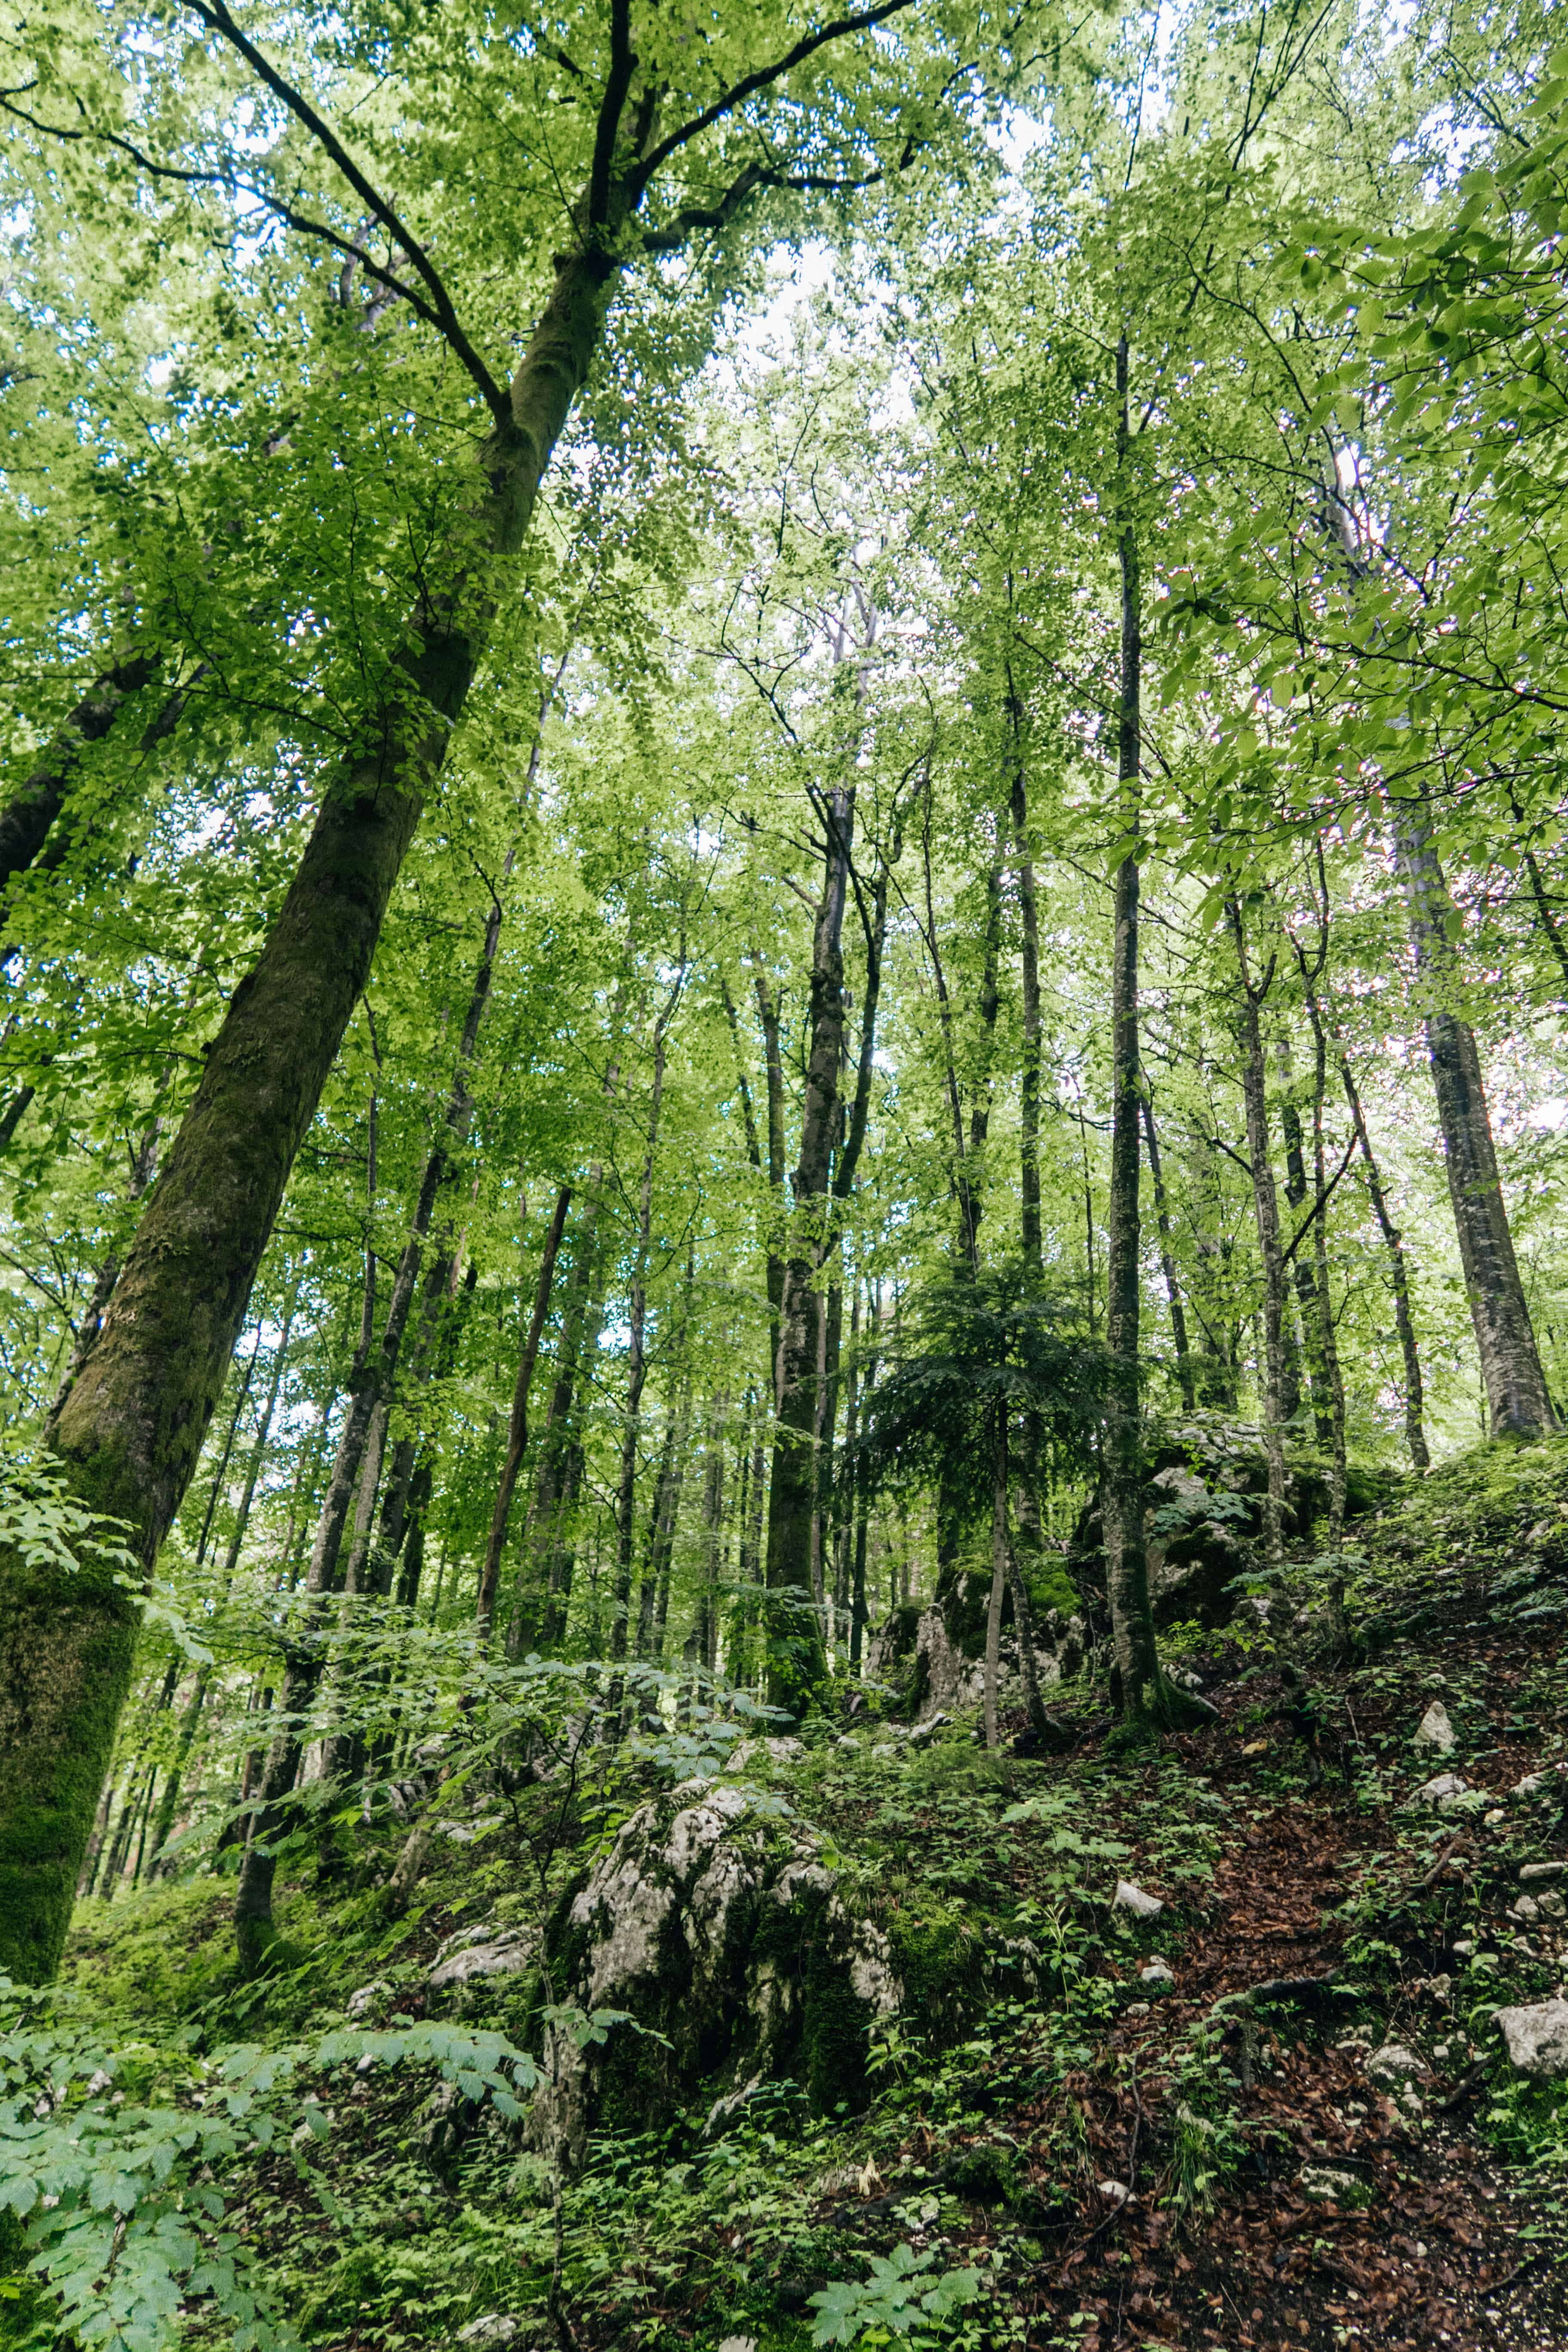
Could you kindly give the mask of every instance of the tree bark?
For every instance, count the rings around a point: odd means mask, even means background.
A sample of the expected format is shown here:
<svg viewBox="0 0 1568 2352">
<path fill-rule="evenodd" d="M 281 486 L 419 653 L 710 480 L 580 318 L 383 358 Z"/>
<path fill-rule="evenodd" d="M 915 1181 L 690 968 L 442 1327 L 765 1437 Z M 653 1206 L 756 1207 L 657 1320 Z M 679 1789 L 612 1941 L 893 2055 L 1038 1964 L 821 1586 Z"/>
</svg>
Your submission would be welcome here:
<svg viewBox="0 0 1568 2352">
<path fill-rule="evenodd" d="M 555 287 L 512 381 L 509 415 L 485 447 L 485 492 L 452 531 L 445 560 L 381 679 L 354 748 L 327 782 L 314 829 L 268 939 L 206 1054 L 203 1076 L 131 1248 L 98 1340 L 47 1435 L 81 1501 L 127 1521 L 149 1574 L 193 1471 L 291 1167 L 370 968 L 386 903 L 488 642 L 497 595 L 493 568 L 521 545 L 552 449 L 598 342 L 617 262 L 597 236 L 561 261 Z M 105 1572 L 31 1566 L 11 1552 L 0 1561 L 0 1965 L 23 1982 L 48 1979 L 58 1965 L 77 1875 L 132 1668 L 137 1618 L 133 1598 Z"/>
<path fill-rule="evenodd" d="M 814 927 L 805 1092 L 798 1162 L 793 1177 L 795 1213 L 789 1239 L 781 1309 L 766 1571 L 769 1704 L 798 1713 L 825 1671 L 820 1632 L 811 1597 L 811 1534 L 815 1493 L 816 1280 L 831 1243 L 828 1210 L 832 1157 L 840 1113 L 839 1076 L 845 1036 L 842 934 L 854 821 L 854 785 L 841 782 L 830 794 L 823 882 Z"/>
<path fill-rule="evenodd" d="M 1141 1108 L 1139 988 L 1140 868 L 1136 837 L 1141 819 L 1141 722 L 1142 636 L 1139 551 L 1134 527 L 1123 515 L 1119 539 L 1121 593 L 1117 825 L 1121 835 L 1131 838 L 1114 873 L 1111 1033 L 1112 1122 L 1107 1282 L 1107 1344 L 1111 1361 L 1104 1463 L 1104 1526 L 1109 1602 L 1123 1714 L 1134 1721 L 1163 1713 L 1163 1695 L 1150 1601 L 1144 1534 L 1142 1438 L 1140 1401 Z M 1128 347 L 1123 334 L 1117 355 L 1117 385 L 1121 406 L 1119 457 L 1124 466 L 1129 453 Z"/>
<path fill-rule="evenodd" d="M 999 1397 L 992 1408 L 993 1486 L 992 1539 L 993 1570 L 987 1609 L 984 1665 L 984 1726 L 987 1750 L 994 1753 L 999 1744 L 998 1699 L 1001 1620 L 1008 1574 L 1009 1542 L 1008 1525 L 1008 1461 L 1007 1418 L 1005 1402 Z"/>
<path fill-rule="evenodd" d="M 479 1588 L 476 1616 L 481 1642 L 488 1643 L 492 1622 L 501 1559 L 512 1500 L 526 1446 L 528 1399 L 551 1294 L 555 1264 L 571 1199 L 571 1187 L 561 1187 L 544 1245 L 531 1321 L 521 1352 L 513 1396 L 508 1439 Z"/>
<path fill-rule="evenodd" d="M 1458 970 L 1450 931 L 1457 920 L 1423 807 L 1399 803 L 1391 816 L 1395 851 L 1405 887 L 1454 1217 L 1493 1437 L 1535 1438 L 1557 1428 L 1521 1279 L 1500 1178 L 1474 1029 L 1458 1013 Z"/>
<path fill-rule="evenodd" d="M 1037 1286 L 1042 1278 L 1042 1234 L 1039 1150 L 1039 1118 L 1042 1051 L 1037 906 L 1035 872 L 1029 842 L 1026 775 L 1023 758 L 1023 709 L 1008 665 L 1007 698 L 1014 739 L 1015 764 L 1010 794 L 1010 814 L 1022 925 L 1021 971 L 1024 1043 L 1020 1117 L 1021 1237 L 1026 1276 Z"/>
<path fill-rule="evenodd" d="M 1390 1214 L 1348 1053 L 1336 1029 L 1335 1035 L 1341 1076 L 1365 1169 L 1369 1196 L 1388 1253 L 1396 1325 L 1405 1365 L 1406 1443 L 1414 1466 L 1424 1471 L 1431 1465 L 1424 1428 L 1424 1388 L 1418 1349 L 1409 1302 L 1409 1286 L 1401 1235 Z"/>
<path fill-rule="evenodd" d="M 0 810 L 0 891 L 38 859 L 79 775 L 85 749 L 108 740 L 124 710 L 158 679 L 164 664 L 160 654 L 130 650 L 121 660 L 107 665 L 67 718 L 37 765 Z M 154 733 L 167 732 L 168 719 L 154 723 Z"/>
<path fill-rule="evenodd" d="M 1170 1311 L 1178 1379 L 1184 1411 L 1191 1413 L 1196 1407 L 1195 1383 L 1184 1303 L 1175 1265 L 1158 1140 L 1151 1097 L 1146 1090 L 1142 1095 L 1142 1115 L 1160 1240 L 1162 1271 Z"/>
<path fill-rule="evenodd" d="M 1282 1558 L 1282 1522 L 1286 1481 L 1281 1411 L 1285 1281 L 1275 1180 L 1269 1154 L 1266 1076 L 1258 1008 L 1268 977 L 1256 986 L 1252 980 L 1239 902 L 1233 897 L 1226 901 L 1226 912 L 1237 953 L 1239 982 L 1239 1024 L 1249 1166 L 1263 1277 L 1264 1377 L 1263 1429 L 1268 1486 L 1264 1506 L 1266 1558 L 1276 1568 Z"/>
</svg>

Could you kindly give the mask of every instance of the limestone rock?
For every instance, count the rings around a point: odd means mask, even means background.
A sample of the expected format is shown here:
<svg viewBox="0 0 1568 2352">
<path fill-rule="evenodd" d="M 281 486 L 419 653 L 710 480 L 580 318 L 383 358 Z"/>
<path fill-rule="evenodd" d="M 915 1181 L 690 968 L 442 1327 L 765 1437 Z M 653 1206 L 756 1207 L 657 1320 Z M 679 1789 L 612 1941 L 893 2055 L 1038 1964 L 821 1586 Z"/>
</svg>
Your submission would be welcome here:
<svg viewBox="0 0 1568 2352">
<path fill-rule="evenodd" d="M 432 1991 L 448 1990 L 479 1979 L 499 1978 L 526 1973 L 538 1958 L 538 1937 L 530 1931 L 491 1924 L 466 1929 L 447 1938 L 438 1948 L 426 1981 Z"/>
<path fill-rule="evenodd" d="M 1371 2192 L 1368 2183 L 1357 2174 L 1330 2165 L 1310 2164 L 1303 2166 L 1298 2176 L 1298 2185 L 1304 2196 L 1315 2201 L 1331 2202 L 1347 2207 L 1364 2205 L 1370 2201 Z"/>
<path fill-rule="evenodd" d="M 357 2021 L 363 2021 L 384 2002 L 393 1998 L 393 1988 L 385 1979 L 375 1979 L 361 1987 L 351 1994 L 345 2006 L 347 2015 Z"/>
<path fill-rule="evenodd" d="M 1448 1772 L 1435 1776 L 1415 1791 L 1412 1803 L 1432 1806 L 1441 1810 L 1451 1810 L 1455 1801 L 1469 1793 L 1468 1783 L 1458 1773 Z"/>
<path fill-rule="evenodd" d="M 1457 1736 L 1446 1709 L 1440 1701 L 1435 1699 L 1426 1711 L 1415 1734 L 1415 1744 L 1434 1753 L 1446 1756 L 1452 1753 L 1457 1744 Z"/>
<path fill-rule="evenodd" d="M 1176 1981 L 1175 1974 L 1163 1960 L 1156 1958 L 1141 1969 L 1139 1973 L 1142 1983 L 1157 1990 L 1162 1990 L 1173 1986 Z"/>
<path fill-rule="evenodd" d="M 1568 2000 L 1556 1998 L 1541 2003 L 1500 2009 L 1495 2014 L 1495 2021 L 1503 2034 L 1510 2062 L 1518 2071 L 1536 2078 L 1554 2078 L 1568 2074 Z"/>
<path fill-rule="evenodd" d="M 1522 1864 L 1518 1874 L 1521 1884 L 1526 1885 L 1552 1885 L 1562 1879 L 1568 1865 L 1561 1862 L 1547 1861 Z"/>
<path fill-rule="evenodd" d="M 546 1937 L 552 1978 L 564 2001 L 588 2015 L 618 2011 L 584 2047 L 566 2022 L 547 2030 L 543 2054 L 546 2086 L 535 2098 L 530 2126 L 536 2143 L 567 2162 L 577 2161 L 590 2129 L 624 2124 L 643 2131 L 679 2111 L 699 2106 L 717 2130 L 762 2081 L 792 2074 L 820 2111 L 863 2096 L 869 2030 L 905 2004 L 919 2002 L 921 2032 L 939 2036 L 961 2024 L 987 1966 L 981 1942 L 955 1916 L 924 1917 L 910 1904 L 872 1917 L 863 1897 L 848 1904 L 816 1836 L 728 1780 L 688 1782 L 637 1809 L 595 1870 L 559 1909 Z"/>
<path fill-rule="evenodd" d="M 1425 2075 L 1427 2070 L 1424 2061 L 1405 2045 L 1391 2042 L 1383 2045 L 1370 2053 L 1365 2063 L 1365 2072 L 1372 2081 L 1387 2085 L 1405 2082 L 1414 2077 Z"/>
<path fill-rule="evenodd" d="M 1152 1918 L 1160 1915 L 1165 1907 L 1162 1900 L 1148 1894 L 1134 1883 L 1119 1879 L 1112 1898 L 1112 1909 L 1122 1909 L 1139 1917 Z"/>
</svg>

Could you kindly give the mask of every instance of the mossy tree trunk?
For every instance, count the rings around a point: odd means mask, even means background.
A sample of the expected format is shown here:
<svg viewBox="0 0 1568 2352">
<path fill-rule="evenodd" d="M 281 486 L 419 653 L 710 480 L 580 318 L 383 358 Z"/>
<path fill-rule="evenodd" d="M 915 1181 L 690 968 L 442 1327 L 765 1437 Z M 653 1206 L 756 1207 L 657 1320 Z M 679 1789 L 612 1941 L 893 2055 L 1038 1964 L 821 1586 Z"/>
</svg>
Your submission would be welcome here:
<svg viewBox="0 0 1568 2352">
<path fill-rule="evenodd" d="M 258 960 L 235 994 L 125 1262 L 97 1341 L 46 1435 L 82 1502 L 122 1519 L 149 1573 L 194 1470 L 290 1170 L 368 972 L 389 897 L 486 646 L 496 595 L 495 565 L 521 543 L 545 467 L 598 341 L 616 266 L 598 239 L 562 261 L 555 288 L 512 382 L 510 414 L 486 446 L 482 492 L 452 526 L 444 576 L 426 591 L 364 714 L 355 747 L 328 781 L 310 842 Z M 28 1564 L 11 1552 L 0 1559 L 0 1966 L 23 1981 L 46 1980 L 58 1966 L 80 1863 L 132 1669 L 138 1615 L 134 1597 L 106 1570 Z"/>
<path fill-rule="evenodd" d="M 1458 927 L 1424 807 L 1400 803 L 1394 811 L 1394 838 L 1407 902 L 1449 1190 L 1493 1437 L 1533 1438 L 1557 1428 L 1516 1259 L 1507 1210 L 1502 1195 L 1485 1089 L 1473 1027 L 1462 1015 L 1458 961 L 1453 942 Z"/>
<path fill-rule="evenodd" d="M 1170 1222 L 1152 1098 L 1145 1086 L 1141 1091 L 1141 1109 L 1160 1241 L 1161 1262 L 1172 1326 L 1178 1380 L 1184 1410 L 1190 1413 L 1196 1408 L 1195 1384 L 1184 1305 L 1174 1259 Z"/>
</svg>

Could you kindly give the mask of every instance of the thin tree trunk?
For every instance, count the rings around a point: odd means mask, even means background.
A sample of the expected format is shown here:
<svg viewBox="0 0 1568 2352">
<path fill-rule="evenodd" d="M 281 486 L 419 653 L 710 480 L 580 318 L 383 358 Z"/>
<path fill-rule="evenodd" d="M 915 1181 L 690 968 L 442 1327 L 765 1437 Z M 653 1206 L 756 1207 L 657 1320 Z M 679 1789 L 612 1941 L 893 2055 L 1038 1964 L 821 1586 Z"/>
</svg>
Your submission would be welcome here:
<svg viewBox="0 0 1568 2352">
<path fill-rule="evenodd" d="M 1021 1235 L 1026 1274 L 1037 1288 L 1042 1276 L 1042 1234 L 1039 1150 L 1039 1119 L 1042 1050 L 1037 907 L 1034 865 L 1029 843 L 1026 791 L 1022 743 L 1023 710 L 1008 662 L 1007 697 L 1014 740 L 1015 762 L 1010 798 L 1012 834 L 1022 924 L 1021 971 L 1024 1043 L 1020 1113 Z"/>
<path fill-rule="evenodd" d="M 570 1186 L 561 1187 L 544 1245 L 531 1321 L 521 1356 L 513 1396 L 508 1442 L 479 1583 L 476 1614 L 481 1643 L 489 1641 L 510 1512 L 526 1446 L 528 1399 L 549 1303 L 556 1260 L 572 1195 Z"/>
<path fill-rule="evenodd" d="M 1184 1308 L 1174 1260 L 1159 1147 L 1151 1098 L 1146 1090 L 1142 1097 L 1142 1115 L 1160 1239 L 1162 1270 L 1171 1318 L 1178 1379 L 1184 1410 L 1191 1413 L 1196 1407 L 1196 1393 Z"/>
<path fill-rule="evenodd" d="M 1332 1309 L 1327 1243 L 1329 1183 L 1327 1179 L 1324 1127 L 1327 1063 L 1326 1042 L 1321 1022 L 1314 1017 L 1314 1086 L 1312 1113 L 1313 1168 L 1316 1213 L 1314 1218 L 1315 1304 L 1319 1319 L 1313 1370 L 1314 1404 L 1317 1401 L 1320 1377 L 1327 1392 L 1331 1471 L 1329 1549 L 1337 1551 L 1342 1538 L 1346 1500 L 1347 1476 L 1344 1390 Z"/>
<path fill-rule="evenodd" d="M 1364 1165 L 1369 1196 L 1388 1253 L 1397 1333 L 1400 1339 L 1405 1372 L 1405 1412 L 1407 1445 L 1414 1466 L 1425 1472 L 1431 1465 L 1424 1429 L 1424 1389 L 1418 1349 L 1410 1308 L 1408 1278 L 1401 1234 L 1392 1220 L 1348 1054 L 1336 1028 L 1335 1035 L 1341 1076 Z M 1315 1014 L 1319 1010 L 1309 999 Z"/>
<path fill-rule="evenodd" d="M 1226 904 L 1237 959 L 1242 1077 L 1253 1200 L 1263 1273 L 1264 1390 L 1263 1432 L 1268 1470 L 1268 1488 L 1264 1508 L 1266 1558 L 1271 1567 L 1278 1567 L 1282 1556 L 1282 1518 L 1287 1484 L 1281 1423 L 1285 1283 L 1275 1180 L 1269 1154 L 1266 1077 L 1258 1006 L 1269 980 L 1255 985 L 1251 979 L 1246 937 L 1238 901 L 1233 897 Z"/>
<path fill-rule="evenodd" d="M 115 1777 L 110 1773 L 106 1775 L 78 1881 L 77 1898 L 79 1902 L 90 1896 L 106 1834 L 115 1790 Z"/>
<path fill-rule="evenodd" d="M 668 1025 L 685 983 L 684 956 L 680 971 L 655 1024 L 653 1072 L 646 1148 L 639 1190 L 636 1250 L 628 1305 L 627 1393 L 624 1417 L 616 1504 L 617 1545 L 610 1645 L 611 1659 L 619 1666 L 627 1654 L 635 1538 L 636 1482 L 643 1390 L 646 1381 L 647 1276 L 651 1245 L 653 1182 L 666 1071 Z M 614 1718 L 621 1704 L 625 1677 L 617 1674 L 612 1682 L 606 1714 Z"/>
<path fill-rule="evenodd" d="M 993 1486 L 992 1544 L 993 1570 L 986 1619 L 984 1666 L 984 1721 L 986 1748 L 994 1754 L 999 1745 L 998 1698 L 1001 1619 L 1008 1576 L 1008 1454 L 1006 1409 L 999 1398 L 992 1409 Z"/>
<path fill-rule="evenodd" d="M 222 1597 L 218 1608 L 219 1625 L 231 1591 L 283 1380 L 300 1278 L 297 1273 L 289 1287 L 268 1390 L 248 1458 L 246 1480 L 224 1568 Z M 200 1666 L 181 1722 L 174 1756 L 166 1777 L 153 1835 L 152 1859 L 155 1874 L 174 1822 L 186 1768 L 215 1670 L 210 1662 Z"/>
<path fill-rule="evenodd" d="M 1108 1597 L 1123 1713 L 1133 1721 L 1163 1713 L 1163 1690 L 1153 1631 L 1144 1538 L 1144 1475 L 1140 1397 L 1141 1114 L 1139 984 L 1140 876 L 1137 840 L 1141 818 L 1141 583 L 1136 531 L 1124 515 L 1120 531 L 1121 632 L 1117 826 L 1130 844 L 1115 871 L 1111 1019 L 1112 1116 L 1107 1284 L 1107 1342 L 1111 1362 L 1103 1471 L 1103 1506 Z M 1117 354 L 1117 385 L 1121 406 L 1119 457 L 1125 465 L 1129 446 L 1127 340 L 1123 334 Z"/>
<path fill-rule="evenodd" d="M 1490 1419 L 1490 1434 L 1529 1439 L 1557 1428 L 1521 1280 L 1498 1170 L 1486 1095 L 1473 1029 L 1458 1013 L 1458 970 L 1449 929 L 1456 918 L 1423 807 L 1401 802 L 1391 812 L 1394 845 L 1405 891 L 1453 1211 Z"/>
<path fill-rule="evenodd" d="M 261 1343 L 261 1325 L 258 1320 L 256 1339 L 237 1398 L 214 1478 L 195 1555 L 195 1565 L 199 1568 L 204 1562 L 214 1519 L 241 1418 L 248 1397 Z"/>
</svg>

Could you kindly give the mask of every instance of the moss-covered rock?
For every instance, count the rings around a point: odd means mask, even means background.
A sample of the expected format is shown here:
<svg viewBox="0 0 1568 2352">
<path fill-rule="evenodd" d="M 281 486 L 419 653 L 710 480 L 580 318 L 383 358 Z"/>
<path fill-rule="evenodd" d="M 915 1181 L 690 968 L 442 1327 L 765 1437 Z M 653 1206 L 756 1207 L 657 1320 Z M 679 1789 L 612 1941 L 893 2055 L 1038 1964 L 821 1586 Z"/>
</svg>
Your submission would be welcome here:
<svg viewBox="0 0 1568 2352">
<path fill-rule="evenodd" d="M 578 2011 L 548 2026 L 543 2054 L 549 2084 L 536 2097 L 531 2127 L 537 2142 L 571 2165 L 580 2159 L 590 2134 L 602 2129 L 646 2130 L 693 2108 L 714 2117 L 762 2080 L 793 2078 L 819 2113 L 864 2105 L 869 2036 L 879 2021 L 908 2009 L 928 2039 L 957 2032 L 979 1994 L 983 1966 L 977 1939 L 954 1910 L 883 1904 L 827 1864 L 820 1842 L 742 1785 L 691 1781 L 634 1812 L 598 1866 L 563 1900 L 546 1935 L 546 1972 L 560 2004 Z"/>
</svg>

